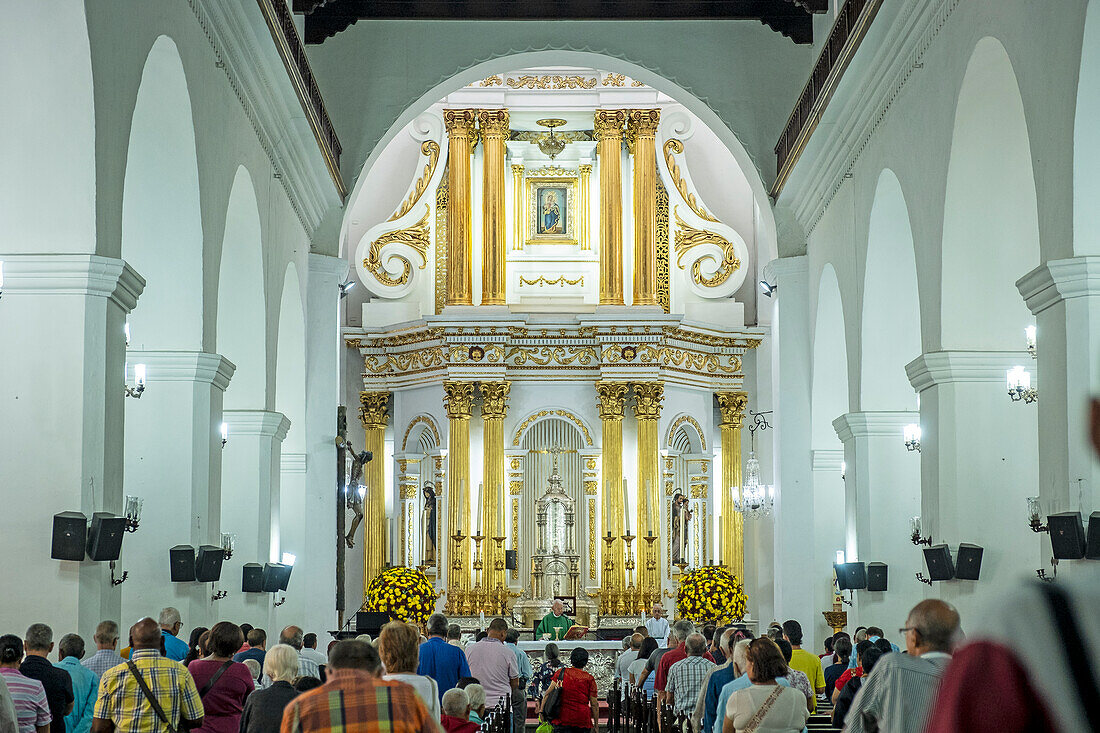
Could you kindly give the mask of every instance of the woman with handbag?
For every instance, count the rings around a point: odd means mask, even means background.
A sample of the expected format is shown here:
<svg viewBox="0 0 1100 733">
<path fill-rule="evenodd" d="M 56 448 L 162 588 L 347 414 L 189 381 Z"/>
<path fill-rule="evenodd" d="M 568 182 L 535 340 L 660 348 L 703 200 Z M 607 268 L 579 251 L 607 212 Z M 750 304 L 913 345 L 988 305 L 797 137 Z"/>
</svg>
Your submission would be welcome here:
<svg viewBox="0 0 1100 733">
<path fill-rule="evenodd" d="M 805 725 L 809 715 L 804 695 L 796 689 L 779 685 L 776 680 L 787 673 L 788 667 L 778 646 L 769 638 L 758 638 L 749 643 L 747 650 L 746 671 L 752 685 L 731 695 L 727 704 L 723 726 L 723 733 L 799 733 Z"/>
<path fill-rule="evenodd" d="M 551 721 L 553 733 L 598 733 L 598 723 L 599 711 L 595 678 L 584 670 L 589 658 L 588 650 L 578 647 L 570 653 L 570 662 L 573 667 L 561 669 L 553 675 L 550 686 L 542 702 L 542 714 Z"/>
<path fill-rule="evenodd" d="M 188 668 L 198 688 L 205 712 L 202 727 L 197 729 L 198 733 L 238 733 L 246 697 L 256 688 L 248 667 L 242 663 L 233 661 L 232 657 L 245 641 L 239 626 L 229 622 L 219 622 L 210 629 L 207 645 L 209 656 L 191 662 Z"/>
</svg>

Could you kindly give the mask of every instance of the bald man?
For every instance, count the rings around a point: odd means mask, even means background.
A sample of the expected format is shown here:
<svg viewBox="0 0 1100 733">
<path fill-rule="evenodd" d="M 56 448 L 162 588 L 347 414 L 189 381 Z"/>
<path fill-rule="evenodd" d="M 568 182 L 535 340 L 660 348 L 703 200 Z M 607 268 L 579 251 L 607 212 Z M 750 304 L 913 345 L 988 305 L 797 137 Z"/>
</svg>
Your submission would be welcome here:
<svg viewBox="0 0 1100 733">
<path fill-rule="evenodd" d="M 194 729 L 202 725 L 204 710 L 199 694 L 192 677 L 180 663 L 161 656 L 161 628 L 157 621 L 148 617 L 140 620 L 131 629 L 132 650 L 129 664 L 115 666 L 104 674 L 101 680 L 92 723 L 92 733 L 110 733 L 116 729 L 133 730 L 164 730 L 162 720 L 143 691 L 138 676 L 144 681 L 171 726 L 180 730 Z"/>
<path fill-rule="evenodd" d="M 878 731 L 885 733 L 921 733 L 925 728 L 944 671 L 951 658 L 951 652 L 961 637 L 959 614 L 952 605 L 937 599 L 928 599 L 916 605 L 911 611 L 901 632 L 905 638 L 907 654 L 885 654 L 865 679 L 846 718 L 848 731 L 864 733 L 864 714 L 878 721 Z"/>
<path fill-rule="evenodd" d="M 573 623 L 564 613 L 564 603 L 560 600 L 554 600 L 550 612 L 542 619 L 535 632 L 536 639 L 544 639 L 559 640 L 563 639 Z"/>
<path fill-rule="evenodd" d="M 285 644 L 290 646 L 299 652 L 302 650 L 304 641 L 304 632 L 300 627 L 294 626 L 288 626 L 281 631 L 280 638 L 280 644 Z M 298 677 L 313 677 L 320 680 L 320 674 L 319 665 L 315 662 L 300 654 L 298 655 Z"/>
</svg>

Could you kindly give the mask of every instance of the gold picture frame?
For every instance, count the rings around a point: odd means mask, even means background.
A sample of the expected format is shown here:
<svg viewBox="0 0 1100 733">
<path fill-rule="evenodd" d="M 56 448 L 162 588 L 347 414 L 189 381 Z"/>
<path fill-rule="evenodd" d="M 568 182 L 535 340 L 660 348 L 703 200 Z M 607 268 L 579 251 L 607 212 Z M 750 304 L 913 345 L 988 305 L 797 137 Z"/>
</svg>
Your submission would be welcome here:
<svg viewBox="0 0 1100 733">
<path fill-rule="evenodd" d="M 578 222 L 576 200 L 578 181 L 576 177 L 566 178 L 532 177 L 526 179 L 527 235 L 526 244 L 558 244 L 575 246 L 578 242 L 577 231 Z"/>
</svg>

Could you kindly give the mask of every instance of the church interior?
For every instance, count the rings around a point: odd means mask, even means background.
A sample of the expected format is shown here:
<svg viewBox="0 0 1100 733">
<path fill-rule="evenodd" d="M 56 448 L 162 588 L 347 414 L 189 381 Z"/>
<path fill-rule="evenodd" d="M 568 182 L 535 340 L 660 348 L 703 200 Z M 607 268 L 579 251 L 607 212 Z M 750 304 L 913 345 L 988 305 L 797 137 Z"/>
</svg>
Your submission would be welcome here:
<svg viewBox="0 0 1100 733">
<path fill-rule="evenodd" d="M 994 593 L 1040 578 L 1058 584 L 1086 575 L 1100 552 L 1100 465 L 1089 441 L 1089 398 L 1100 393 L 1100 143 L 1089 120 L 1100 113 L 1100 6 L 1087 0 L 1037 7 L 1023 0 L 784 0 L 706 4 L 655 2 L 649 12 L 554 14 L 547 2 L 494 15 L 484 5 L 294 0 L 7 3 L 0 44 L 5 95 L 0 250 L 0 548 L 7 559 L 0 631 L 18 633 L 33 621 L 90 635 L 101 619 L 132 621 L 173 605 L 189 628 L 229 618 L 272 630 L 294 623 L 327 637 L 371 608 L 372 581 L 391 568 L 412 569 L 431 586 L 431 606 L 472 632 L 497 615 L 529 633 L 558 598 L 593 641 L 605 630 L 632 627 L 657 603 L 674 619 L 687 578 L 722 567 L 734 580 L 743 606 L 735 619 L 760 634 L 774 621 L 800 620 L 809 650 L 842 628 L 903 626 L 914 603 L 936 597 L 954 604 L 969 631 Z"/>
</svg>

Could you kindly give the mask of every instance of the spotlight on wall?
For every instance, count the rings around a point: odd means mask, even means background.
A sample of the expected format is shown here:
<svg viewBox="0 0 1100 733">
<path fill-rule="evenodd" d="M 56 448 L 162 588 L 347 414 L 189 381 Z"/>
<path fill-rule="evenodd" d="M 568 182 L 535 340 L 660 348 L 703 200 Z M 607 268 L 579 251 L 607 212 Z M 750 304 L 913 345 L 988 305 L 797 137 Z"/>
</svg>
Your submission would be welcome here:
<svg viewBox="0 0 1100 733">
<path fill-rule="evenodd" d="M 762 294 L 768 297 L 772 297 L 778 290 L 778 285 L 769 284 L 766 280 L 760 280 L 759 284 Z"/>
<path fill-rule="evenodd" d="M 920 452 L 921 448 L 922 429 L 918 423 L 914 423 L 904 426 L 903 431 L 904 443 L 907 450 L 912 451 Z"/>
<path fill-rule="evenodd" d="M 221 546 L 223 550 L 225 560 L 228 560 L 232 558 L 235 549 L 236 539 L 236 535 L 228 533 L 221 533 Z"/>
<path fill-rule="evenodd" d="M 340 297 L 343 298 L 347 296 L 351 289 L 355 288 L 356 282 L 353 278 L 349 278 L 346 282 L 342 283 L 339 287 L 340 291 Z"/>
<path fill-rule="evenodd" d="M 221 442 L 223 449 L 227 443 L 229 430 L 228 429 L 228 425 L 226 422 L 222 422 L 220 426 Z"/>
<path fill-rule="evenodd" d="M 1033 359 L 1037 358 L 1036 326 L 1030 325 L 1025 328 L 1026 349 Z"/>
<path fill-rule="evenodd" d="M 910 520 L 911 535 L 910 538 L 912 543 L 917 546 L 922 545 L 932 546 L 932 540 L 930 536 L 926 537 L 921 536 L 922 531 L 921 516 L 913 516 Z"/>
<path fill-rule="evenodd" d="M 286 565 L 292 567 L 294 566 L 296 560 L 296 556 L 290 553 L 284 552 L 281 559 L 283 565 Z"/>
<path fill-rule="evenodd" d="M 129 373 L 128 365 L 124 370 L 124 388 L 126 397 L 140 398 L 146 387 L 146 364 L 135 364 L 134 369 L 134 386 L 131 387 L 128 381 Z"/>
<path fill-rule="evenodd" d="M 139 497 L 126 494 L 124 502 L 124 512 L 126 521 L 125 528 L 125 532 L 135 532 L 139 526 L 143 504 L 143 499 Z"/>
<path fill-rule="evenodd" d="M 1037 387 L 1031 387 L 1031 373 L 1022 366 L 1018 365 L 1007 371 L 1007 387 L 1010 398 L 1013 402 L 1022 402 L 1029 404 L 1037 401 L 1038 397 Z"/>
</svg>

